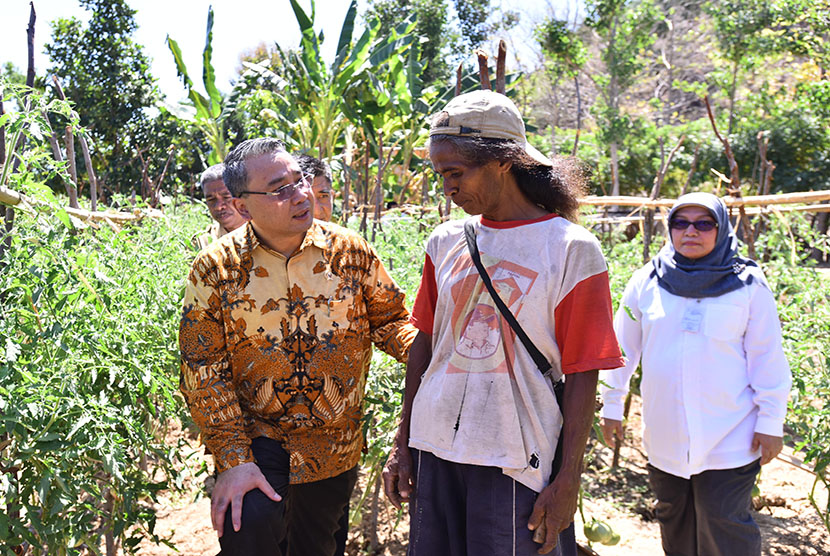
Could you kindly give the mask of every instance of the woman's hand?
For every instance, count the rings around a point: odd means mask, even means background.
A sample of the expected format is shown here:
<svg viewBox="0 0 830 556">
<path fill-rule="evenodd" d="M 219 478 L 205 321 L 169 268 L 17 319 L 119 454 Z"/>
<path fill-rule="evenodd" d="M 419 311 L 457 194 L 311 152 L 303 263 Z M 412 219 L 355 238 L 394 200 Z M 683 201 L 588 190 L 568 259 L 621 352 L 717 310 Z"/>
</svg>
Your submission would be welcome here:
<svg viewBox="0 0 830 556">
<path fill-rule="evenodd" d="M 600 423 L 600 427 L 606 444 L 612 449 L 616 449 L 617 443 L 621 443 L 623 438 L 623 433 L 622 422 L 619 420 L 601 418 Z"/>
<path fill-rule="evenodd" d="M 781 451 L 783 447 L 783 438 L 781 437 L 768 435 L 756 432 L 753 437 L 751 448 L 753 451 L 761 449 L 761 465 L 765 465 L 774 459 Z"/>
</svg>

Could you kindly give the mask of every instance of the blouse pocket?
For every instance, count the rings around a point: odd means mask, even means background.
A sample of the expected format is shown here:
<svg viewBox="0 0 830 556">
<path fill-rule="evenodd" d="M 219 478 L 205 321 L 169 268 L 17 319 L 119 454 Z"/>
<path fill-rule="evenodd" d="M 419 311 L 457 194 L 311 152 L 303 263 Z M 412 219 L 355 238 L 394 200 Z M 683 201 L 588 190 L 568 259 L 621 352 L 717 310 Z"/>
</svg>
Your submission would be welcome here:
<svg viewBox="0 0 830 556">
<path fill-rule="evenodd" d="M 706 309 L 703 331 L 705 334 L 713 339 L 723 341 L 733 341 L 743 336 L 746 329 L 747 319 L 747 312 L 745 308 L 737 305 L 727 304 L 720 304 L 712 303 Z"/>
</svg>

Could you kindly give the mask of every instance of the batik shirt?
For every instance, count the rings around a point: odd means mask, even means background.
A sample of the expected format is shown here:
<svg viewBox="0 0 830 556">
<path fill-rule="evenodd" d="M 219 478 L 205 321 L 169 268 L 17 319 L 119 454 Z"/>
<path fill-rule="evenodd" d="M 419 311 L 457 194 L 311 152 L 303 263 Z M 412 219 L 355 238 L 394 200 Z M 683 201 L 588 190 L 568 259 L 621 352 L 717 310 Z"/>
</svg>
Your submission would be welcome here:
<svg viewBox="0 0 830 556">
<path fill-rule="evenodd" d="M 375 251 L 359 236 L 336 225 L 315 221 L 297 252 L 288 258 L 260 244 L 250 223 L 218 240 L 197 256 L 188 279 L 179 339 L 182 358 L 181 390 L 220 472 L 253 459 L 249 440 L 263 435 L 281 442 L 290 455 L 290 482 L 300 484 L 334 476 L 356 466 L 363 444 L 361 423 L 364 388 L 373 344 L 403 362 L 416 331 L 409 323 L 403 294 L 384 269 Z"/>
<path fill-rule="evenodd" d="M 191 239 L 192 244 L 198 251 L 203 249 L 221 237 L 230 232 L 217 222 L 213 221 L 209 227 L 194 235 Z"/>
<path fill-rule="evenodd" d="M 547 486 L 563 419 L 549 378 L 544 377 L 489 295 L 470 257 L 461 220 L 442 224 L 430 235 L 422 281 L 413 309 L 413 323 L 432 338 L 432 359 L 422 378 L 412 408 L 410 446 L 453 462 L 502 468 L 504 473 L 537 492 Z M 499 222 L 473 217 L 481 259 L 499 295 L 552 367 L 552 378 L 597 369 L 617 368 L 624 363 L 612 328 L 611 299 L 606 265 L 597 240 L 585 229 L 553 214 L 535 220 Z"/>
</svg>

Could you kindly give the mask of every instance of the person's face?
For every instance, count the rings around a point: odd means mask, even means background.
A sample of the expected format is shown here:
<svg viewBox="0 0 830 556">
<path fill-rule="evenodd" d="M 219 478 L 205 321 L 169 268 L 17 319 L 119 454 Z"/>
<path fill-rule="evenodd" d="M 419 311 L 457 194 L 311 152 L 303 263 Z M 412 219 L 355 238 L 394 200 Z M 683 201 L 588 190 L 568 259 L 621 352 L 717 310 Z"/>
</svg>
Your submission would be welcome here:
<svg viewBox="0 0 830 556">
<path fill-rule="evenodd" d="M 472 165 L 463 159 L 453 145 L 447 142 L 438 142 L 430 146 L 430 158 L 434 170 L 442 176 L 444 194 L 471 216 L 480 214 L 493 219 L 500 209 L 510 199 L 503 199 L 504 194 L 503 179 L 510 168 L 509 164 L 493 161 L 480 166 Z"/>
<path fill-rule="evenodd" d="M 232 231 L 245 224 L 246 220 L 235 207 L 232 201 L 233 198 L 221 178 L 204 184 L 204 188 L 205 202 L 209 210 L 211 217 L 223 227 L 226 231 Z"/>
<path fill-rule="evenodd" d="M 312 188 L 314 199 L 314 218 L 330 222 L 333 208 L 333 197 L 331 184 L 325 176 L 315 176 L 312 182 Z"/>
<path fill-rule="evenodd" d="M 248 216 L 261 239 L 271 246 L 303 236 L 313 222 L 313 201 L 309 182 L 302 182 L 303 177 L 299 165 L 291 155 L 285 152 L 262 154 L 246 161 L 246 169 L 248 177 L 247 191 L 252 193 L 240 193 L 239 197 L 234 199 L 234 204 L 243 216 Z M 286 188 L 280 196 L 255 194 L 260 192 L 267 193 L 275 193 L 282 187 L 299 183 L 299 186 Z"/>
<path fill-rule="evenodd" d="M 715 247 L 718 231 L 717 226 L 708 231 L 699 231 L 693 225 L 689 225 L 684 229 L 671 228 L 671 239 L 676 252 L 690 259 L 699 259 L 709 254 Z M 709 210 L 701 206 L 687 206 L 676 211 L 672 217 L 672 222 L 684 221 L 690 223 L 701 221 L 716 222 Z"/>
</svg>

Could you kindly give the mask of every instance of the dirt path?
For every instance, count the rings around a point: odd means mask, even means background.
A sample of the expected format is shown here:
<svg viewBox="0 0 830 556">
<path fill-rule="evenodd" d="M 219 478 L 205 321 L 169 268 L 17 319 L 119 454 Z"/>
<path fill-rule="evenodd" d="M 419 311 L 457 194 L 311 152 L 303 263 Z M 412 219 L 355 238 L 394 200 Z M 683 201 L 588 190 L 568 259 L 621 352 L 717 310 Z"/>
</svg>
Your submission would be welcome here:
<svg viewBox="0 0 830 556">
<path fill-rule="evenodd" d="M 585 493 L 583 508 L 586 519 L 593 517 L 606 521 L 621 537 L 619 544 L 612 547 L 594 544 L 593 549 L 602 556 L 662 554 L 659 529 L 652 512 L 652 497 L 647 482 L 646 459 L 639 446 L 640 406 L 635 397 L 628 431 L 634 431 L 637 440 L 629 439 L 621 452 L 621 467 L 614 472 L 608 469 L 612 458 L 611 450 L 599 447 L 592 464 L 583 476 Z M 781 459 L 777 459 L 762 469 L 760 507 L 753 515 L 761 529 L 764 555 L 830 556 L 830 536 L 807 498 L 815 479 L 811 473 Z M 210 524 L 208 498 L 199 494 L 199 486 L 194 481 L 190 497 L 165 497 L 158 506 L 157 534 L 169 536 L 180 552 L 163 545 L 158 546 L 146 541 L 139 546 L 141 556 L 166 556 L 176 554 L 191 556 L 215 556 L 219 550 L 218 542 Z M 375 554 L 387 556 L 403 556 L 406 551 L 407 516 L 401 517 L 381 498 L 377 532 L 378 548 Z M 369 555 L 370 521 L 367 514 L 360 525 L 352 528 L 346 553 L 350 556 Z M 580 543 L 585 543 L 580 515 L 576 514 L 577 538 Z M 826 504 L 827 491 L 819 491 L 819 505 Z M 785 446 L 784 457 L 793 457 L 791 449 Z M 365 477 L 361 477 L 361 486 L 365 486 Z M 360 495 L 356 488 L 355 499 Z"/>
</svg>

